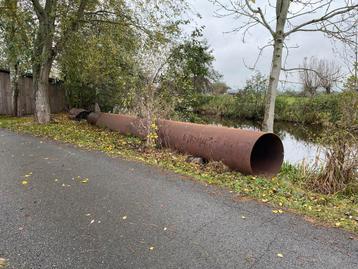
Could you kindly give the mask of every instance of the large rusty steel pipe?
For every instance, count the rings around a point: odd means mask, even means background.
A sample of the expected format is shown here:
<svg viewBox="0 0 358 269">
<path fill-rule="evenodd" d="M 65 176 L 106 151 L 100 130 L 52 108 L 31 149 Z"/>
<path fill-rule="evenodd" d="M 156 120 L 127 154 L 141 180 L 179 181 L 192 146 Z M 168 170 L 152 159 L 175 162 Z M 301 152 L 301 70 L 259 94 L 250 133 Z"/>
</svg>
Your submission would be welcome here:
<svg viewBox="0 0 358 269">
<path fill-rule="evenodd" d="M 179 151 L 180 152 L 197 156 L 210 160 L 221 161 L 230 168 L 239 171 L 244 174 L 272 176 L 278 173 L 283 161 L 283 155 L 284 151 L 282 142 L 277 135 L 270 133 L 232 128 L 198 124 L 165 120 L 157 120 L 159 141 L 162 145 Z M 132 116 L 106 113 L 91 113 L 88 117 L 88 121 L 92 124 L 125 134 L 129 134 L 143 138 L 145 137 L 145 133 L 142 127 L 140 119 Z"/>
<path fill-rule="evenodd" d="M 245 174 L 250 174 L 271 176 L 277 174 L 283 162 L 283 145 L 279 137 L 274 134 L 240 129 L 182 122 L 166 120 L 160 120 L 158 133 L 162 144 L 166 146 L 177 150 L 181 152 L 199 156 L 209 160 L 221 161 L 230 168 L 237 170 Z"/>
</svg>

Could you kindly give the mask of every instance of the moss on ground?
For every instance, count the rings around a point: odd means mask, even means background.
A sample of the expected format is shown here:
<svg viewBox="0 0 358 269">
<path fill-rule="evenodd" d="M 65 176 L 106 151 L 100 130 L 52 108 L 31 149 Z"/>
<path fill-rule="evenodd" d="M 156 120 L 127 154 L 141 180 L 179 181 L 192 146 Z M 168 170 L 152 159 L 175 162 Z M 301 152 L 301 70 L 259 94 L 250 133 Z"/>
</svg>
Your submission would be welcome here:
<svg viewBox="0 0 358 269">
<path fill-rule="evenodd" d="M 32 117 L 17 118 L 0 116 L 0 128 L 6 128 L 13 131 L 51 139 L 72 144 L 82 148 L 103 151 L 110 155 L 123 157 L 127 159 L 141 161 L 153 165 L 159 166 L 177 173 L 189 176 L 199 181 L 225 187 L 241 196 L 245 196 L 273 205 L 273 214 L 279 214 L 289 211 L 302 214 L 320 223 L 343 228 L 358 234 L 358 193 L 325 195 L 312 192 L 305 188 L 304 178 L 300 169 L 288 164 L 284 164 L 279 174 L 271 179 L 252 176 L 245 176 L 237 172 L 229 171 L 214 163 L 206 165 L 200 165 L 186 162 L 186 156 L 167 149 L 158 149 L 144 150 L 143 143 L 140 139 L 101 129 L 83 122 L 70 121 L 65 114 L 54 115 L 54 120 L 50 124 L 42 125 L 34 123 Z"/>
</svg>

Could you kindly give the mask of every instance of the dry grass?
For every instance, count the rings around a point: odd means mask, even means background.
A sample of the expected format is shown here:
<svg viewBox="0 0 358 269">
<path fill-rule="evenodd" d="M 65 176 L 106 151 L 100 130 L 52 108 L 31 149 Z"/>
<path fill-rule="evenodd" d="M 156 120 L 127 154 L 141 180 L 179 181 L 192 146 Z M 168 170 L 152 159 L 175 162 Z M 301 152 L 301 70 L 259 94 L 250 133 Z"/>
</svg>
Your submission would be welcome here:
<svg viewBox="0 0 358 269">
<path fill-rule="evenodd" d="M 350 184 L 358 182 L 358 139 L 354 134 L 346 130 L 333 130 L 328 133 L 324 134 L 323 139 L 326 145 L 323 163 L 321 162 L 316 162 L 308 179 L 308 187 L 312 190 L 326 194 L 332 194 L 343 190 Z"/>
</svg>

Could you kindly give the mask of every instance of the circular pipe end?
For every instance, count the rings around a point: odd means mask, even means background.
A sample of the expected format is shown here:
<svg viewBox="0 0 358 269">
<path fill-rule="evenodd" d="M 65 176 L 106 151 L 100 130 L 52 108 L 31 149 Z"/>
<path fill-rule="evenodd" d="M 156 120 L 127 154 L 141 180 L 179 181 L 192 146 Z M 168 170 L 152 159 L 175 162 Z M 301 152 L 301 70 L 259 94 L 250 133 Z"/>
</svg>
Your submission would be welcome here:
<svg viewBox="0 0 358 269">
<path fill-rule="evenodd" d="M 284 150 L 282 142 L 280 138 L 276 135 L 272 133 L 266 133 L 261 136 L 255 143 L 252 150 L 250 158 L 250 162 L 252 173 L 256 175 L 271 176 L 276 175 L 279 171 L 283 162 L 284 154 Z"/>
</svg>

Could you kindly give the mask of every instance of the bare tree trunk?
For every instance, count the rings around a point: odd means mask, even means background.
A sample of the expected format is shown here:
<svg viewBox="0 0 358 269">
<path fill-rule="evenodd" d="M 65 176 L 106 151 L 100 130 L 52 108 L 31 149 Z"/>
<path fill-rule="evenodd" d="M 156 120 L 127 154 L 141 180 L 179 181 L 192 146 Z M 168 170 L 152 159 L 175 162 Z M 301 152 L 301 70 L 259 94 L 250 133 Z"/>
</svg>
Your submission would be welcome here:
<svg viewBox="0 0 358 269">
<path fill-rule="evenodd" d="M 272 60 L 272 65 L 269 79 L 269 83 L 268 90 L 266 96 L 265 112 L 264 116 L 263 127 L 263 131 L 269 132 L 273 132 L 274 117 L 275 109 L 275 103 L 277 92 L 278 83 L 281 70 L 282 60 L 282 56 L 283 40 L 275 41 L 275 42 Z"/>
<path fill-rule="evenodd" d="M 262 126 L 263 131 L 269 132 L 273 132 L 274 119 L 275 107 L 275 103 L 280 74 L 282 66 L 283 43 L 285 38 L 284 33 L 284 29 L 287 17 L 290 1 L 284 0 L 277 0 L 276 7 L 276 13 L 277 17 L 276 30 L 274 34 L 274 46 L 271 67 L 270 75 L 269 80 L 269 84 L 266 97 L 265 111 L 264 118 Z"/>
<path fill-rule="evenodd" d="M 58 11 L 58 2 L 65 2 L 67 1 L 50 0 L 42 1 L 36 0 L 32 0 L 32 5 L 38 19 L 39 25 L 34 43 L 33 54 L 33 86 L 35 102 L 35 118 L 38 123 L 48 123 L 50 120 L 50 109 L 48 89 L 49 83 L 49 77 L 53 61 L 58 53 L 62 50 L 72 33 L 78 30 L 80 22 L 83 17 L 86 6 L 90 1 L 83 0 L 79 1 L 78 9 L 75 16 L 69 26 L 55 44 L 54 39 L 57 26 L 59 29 L 59 33 L 62 26 L 57 9 Z M 68 5 L 74 1 L 68 1 Z"/>
<path fill-rule="evenodd" d="M 42 21 L 40 21 L 39 27 L 34 44 L 33 64 L 32 68 L 33 74 L 33 79 L 34 107 L 35 111 L 34 115 L 35 119 L 38 123 L 43 124 L 50 122 L 50 117 L 51 113 L 49 101 L 49 93 L 48 95 L 49 87 L 49 78 L 53 61 L 55 56 L 52 48 L 53 38 L 55 26 L 54 21 L 54 17 L 48 16 L 44 16 L 46 17 L 41 17 Z"/>
<path fill-rule="evenodd" d="M 14 116 L 18 116 L 18 105 L 19 85 L 19 71 L 18 64 L 16 63 L 10 65 L 10 81 L 11 101 L 11 114 Z"/>
<path fill-rule="evenodd" d="M 51 112 L 50 107 L 48 91 L 49 85 L 49 76 L 51 68 L 52 62 L 48 62 L 40 67 L 40 71 L 33 78 L 33 85 L 35 97 L 35 118 L 38 123 L 42 124 L 50 122 L 50 116 Z"/>
</svg>

